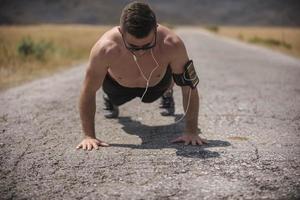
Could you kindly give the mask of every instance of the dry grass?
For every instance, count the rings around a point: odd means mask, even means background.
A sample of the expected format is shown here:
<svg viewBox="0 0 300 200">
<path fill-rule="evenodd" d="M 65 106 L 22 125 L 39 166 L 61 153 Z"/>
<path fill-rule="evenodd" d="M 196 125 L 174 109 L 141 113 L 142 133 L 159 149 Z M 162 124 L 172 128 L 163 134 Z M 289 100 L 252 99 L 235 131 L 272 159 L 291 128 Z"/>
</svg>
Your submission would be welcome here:
<svg viewBox="0 0 300 200">
<path fill-rule="evenodd" d="M 219 34 L 248 42 L 253 43 L 267 47 L 296 57 L 300 57 L 300 28 L 276 27 L 222 27 L 222 26 L 218 28 L 217 34 Z"/>
<path fill-rule="evenodd" d="M 33 26 L 0 26 L 0 89 L 4 89 L 10 87 L 15 86 L 30 80 L 57 72 L 59 70 L 67 68 L 88 58 L 91 47 L 104 32 L 110 28 L 106 26 L 69 25 L 37 25 Z M 34 54 L 22 55 L 18 49 L 20 45 L 24 44 L 24 38 L 29 38 L 33 44 L 39 47 L 44 47 L 37 50 L 38 54 Z"/>
<path fill-rule="evenodd" d="M 105 26 L 71 25 L 35 25 L 33 26 L 0 26 L 0 90 L 10 87 L 41 77 L 51 74 L 59 70 L 67 68 L 77 63 L 87 60 L 91 47 L 104 32 L 111 27 Z M 215 33 L 239 39 L 244 41 L 256 43 L 295 56 L 300 57 L 300 28 L 262 27 L 224 27 L 213 27 L 208 29 Z M 39 48 L 38 53 L 43 52 L 42 56 L 33 54 L 25 56 L 21 54 L 18 48 L 23 43 L 22 39 L 30 37 L 32 42 L 39 47 L 48 47 L 43 49 Z"/>
</svg>

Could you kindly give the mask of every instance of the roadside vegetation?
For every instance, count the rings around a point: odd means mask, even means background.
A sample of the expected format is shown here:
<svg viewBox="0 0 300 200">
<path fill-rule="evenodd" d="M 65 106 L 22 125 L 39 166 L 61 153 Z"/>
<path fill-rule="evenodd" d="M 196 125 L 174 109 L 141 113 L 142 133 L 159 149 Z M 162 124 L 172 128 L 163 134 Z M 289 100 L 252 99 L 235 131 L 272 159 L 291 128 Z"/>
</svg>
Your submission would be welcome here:
<svg viewBox="0 0 300 200">
<path fill-rule="evenodd" d="M 0 90 L 19 85 L 25 82 L 40 78 L 83 62 L 87 60 L 92 46 L 102 34 L 110 28 L 109 26 L 70 25 L 33 25 L 31 26 L 0 26 Z M 238 39 L 247 42 L 265 46 L 295 56 L 300 57 L 300 28 L 266 27 L 229 27 L 213 25 L 204 27 L 214 33 Z M 172 29 L 174 25 L 162 23 Z"/>
<path fill-rule="evenodd" d="M 237 39 L 242 41 L 259 45 L 267 47 L 272 49 L 278 51 L 300 58 L 300 28 L 282 27 L 247 27 L 213 26 L 211 25 L 204 27 L 208 30 L 214 33 L 226 36 Z"/>
<path fill-rule="evenodd" d="M 209 26 L 205 26 L 205 28 L 212 32 L 218 33 L 219 29 L 219 27 L 215 25 L 207 25 Z"/>
<path fill-rule="evenodd" d="M 25 82 L 51 74 L 87 60 L 92 46 L 97 40 L 110 27 L 102 26 L 72 25 L 37 25 L 33 26 L 0 26 L 0 89 L 2 90 L 6 88 L 18 85 Z"/>
</svg>

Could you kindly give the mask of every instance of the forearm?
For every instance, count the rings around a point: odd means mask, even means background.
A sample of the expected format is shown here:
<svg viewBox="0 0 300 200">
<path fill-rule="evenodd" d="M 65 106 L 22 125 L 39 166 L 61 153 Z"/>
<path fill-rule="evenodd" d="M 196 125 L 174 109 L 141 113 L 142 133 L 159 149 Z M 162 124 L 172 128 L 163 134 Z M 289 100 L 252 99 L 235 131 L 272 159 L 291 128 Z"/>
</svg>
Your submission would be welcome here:
<svg viewBox="0 0 300 200">
<path fill-rule="evenodd" d="M 197 89 L 192 89 L 194 90 L 191 90 L 190 98 L 190 102 L 188 102 L 189 98 L 189 92 L 183 95 L 183 101 L 184 109 L 186 113 L 185 119 L 186 123 L 185 128 L 185 133 L 190 134 L 198 134 L 198 123 L 199 105 L 199 97 Z M 189 106 L 187 109 L 187 105 L 189 104 Z"/>
<path fill-rule="evenodd" d="M 79 106 L 81 122 L 83 131 L 85 136 L 93 138 L 95 138 L 95 120 L 96 102 L 96 98 L 95 94 L 91 95 L 92 94 L 84 94 L 84 92 L 82 92 L 80 99 Z"/>
</svg>

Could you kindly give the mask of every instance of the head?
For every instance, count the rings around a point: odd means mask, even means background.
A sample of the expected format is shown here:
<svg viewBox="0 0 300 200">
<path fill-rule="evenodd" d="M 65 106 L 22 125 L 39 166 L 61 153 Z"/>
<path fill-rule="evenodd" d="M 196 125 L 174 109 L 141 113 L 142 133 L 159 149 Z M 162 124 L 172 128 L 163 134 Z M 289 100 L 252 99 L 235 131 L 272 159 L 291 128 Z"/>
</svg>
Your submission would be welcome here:
<svg viewBox="0 0 300 200">
<path fill-rule="evenodd" d="M 154 47 L 156 40 L 156 28 L 157 26 L 156 17 L 154 13 L 148 4 L 136 1 L 130 3 L 123 9 L 120 20 L 120 29 L 126 47 L 132 50 L 138 49 L 145 50 L 150 47 Z"/>
</svg>

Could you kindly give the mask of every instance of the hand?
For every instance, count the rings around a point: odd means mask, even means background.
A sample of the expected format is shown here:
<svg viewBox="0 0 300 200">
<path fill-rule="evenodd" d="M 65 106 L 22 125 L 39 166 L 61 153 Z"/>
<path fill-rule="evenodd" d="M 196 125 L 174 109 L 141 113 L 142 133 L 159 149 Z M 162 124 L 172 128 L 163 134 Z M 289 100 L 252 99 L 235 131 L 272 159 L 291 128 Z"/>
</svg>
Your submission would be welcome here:
<svg viewBox="0 0 300 200">
<path fill-rule="evenodd" d="M 183 135 L 171 141 L 173 143 L 184 142 L 185 145 L 187 145 L 191 143 L 193 145 L 197 145 L 197 144 L 201 145 L 210 143 L 205 139 L 203 139 L 197 134 L 183 134 Z"/>
<path fill-rule="evenodd" d="M 97 150 L 98 150 L 98 146 L 108 147 L 110 145 L 96 138 L 86 137 L 88 138 L 83 139 L 83 141 L 75 148 L 78 149 L 82 148 L 84 150 L 89 150 L 89 151 L 93 149 L 93 148 Z"/>
</svg>

